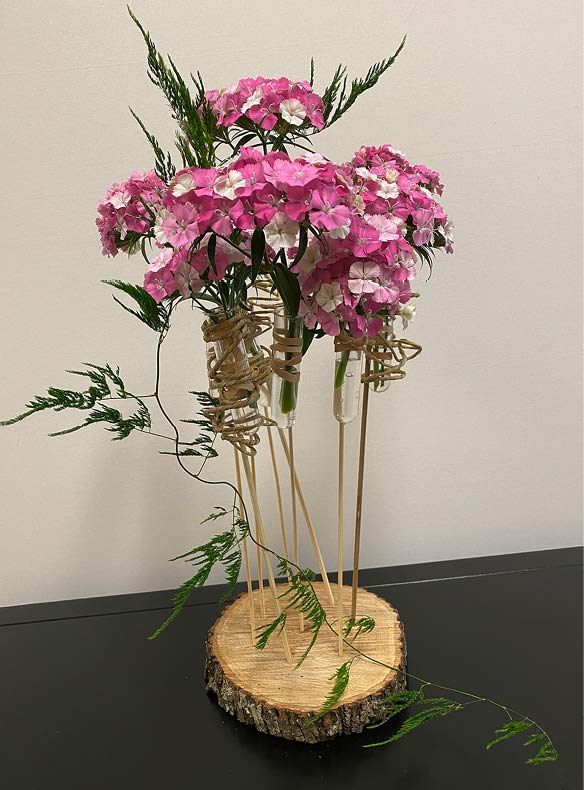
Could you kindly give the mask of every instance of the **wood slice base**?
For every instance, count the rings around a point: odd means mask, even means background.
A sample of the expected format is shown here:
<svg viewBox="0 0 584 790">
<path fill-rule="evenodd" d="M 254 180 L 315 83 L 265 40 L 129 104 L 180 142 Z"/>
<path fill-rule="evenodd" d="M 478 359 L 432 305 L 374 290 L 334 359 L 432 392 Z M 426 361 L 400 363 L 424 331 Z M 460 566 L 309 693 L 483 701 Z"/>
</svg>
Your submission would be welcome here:
<svg viewBox="0 0 584 790">
<path fill-rule="evenodd" d="M 357 654 L 346 645 L 343 657 L 339 656 L 336 636 L 324 626 L 313 649 L 299 669 L 294 669 L 310 639 L 309 629 L 300 632 L 298 612 L 289 612 L 286 628 L 294 663 L 287 664 L 281 637 L 272 636 L 264 650 L 255 649 L 250 630 L 248 593 L 244 593 L 225 609 L 209 632 L 206 645 L 205 677 L 207 690 L 214 693 L 220 706 L 243 723 L 250 724 L 261 732 L 293 740 L 312 743 L 330 739 L 342 734 L 359 733 L 367 725 L 381 720 L 382 698 L 405 688 L 405 675 L 357 655 L 351 667 L 349 684 L 339 704 L 317 722 L 311 721 L 332 689 L 331 677 L 341 664 Z M 404 631 L 397 612 L 390 604 L 372 593 L 360 588 L 358 592 L 357 616 L 370 615 L 377 624 L 373 632 L 358 635 L 355 646 L 371 657 L 403 671 L 406 663 L 406 649 Z M 275 620 L 275 607 L 268 588 L 264 592 L 267 617 L 260 617 L 260 591 L 254 590 L 253 597 L 257 626 Z M 336 606 L 331 605 L 322 583 L 316 582 L 314 587 L 332 625 L 336 628 Z M 342 591 L 345 611 L 348 618 L 351 602 L 351 587 L 345 586 Z"/>
</svg>

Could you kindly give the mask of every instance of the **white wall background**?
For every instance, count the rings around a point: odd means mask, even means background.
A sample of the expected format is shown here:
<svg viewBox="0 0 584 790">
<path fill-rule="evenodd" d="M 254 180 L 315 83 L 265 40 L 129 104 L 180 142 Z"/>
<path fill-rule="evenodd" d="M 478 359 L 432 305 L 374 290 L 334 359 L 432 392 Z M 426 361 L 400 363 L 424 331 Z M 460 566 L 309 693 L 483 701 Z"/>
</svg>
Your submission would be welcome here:
<svg viewBox="0 0 584 790">
<path fill-rule="evenodd" d="M 566 546 L 581 543 L 580 386 L 581 162 L 580 1 L 490 0 L 442 2 L 263 0 L 254 3 L 133 0 L 133 6 L 163 51 L 171 51 L 183 70 L 200 69 L 210 87 L 259 73 L 304 78 L 315 54 L 317 86 L 323 87 L 340 58 L 358 75 L 392 50 L 407 32 L 408 46 L 381 84 L 319 142 L 324 153 L 343 162 L 362 144 L 391 143 L 442 173 L 446 188 L 444 200 L 457 228 L 456 256 L 439 258 L 431 282 L 420 281 L 419 318 L 408 333 L 425 347 L 403 382 L 372 400 L 364 520 L 363 565 L 379 566 Z M 119 363 L 129 387 L 144 393 L 152 388 L 154 335 L 117 308 L 101 278 L 141 279 L 140 261 L 101 258 L 94 222 L 96 202 L 112 182 L 152 163 L 149 148 L 126 108 L 130 104 L 169 146 L 172 131 L 164 101 L 146 79 L 143 44 L 121 0 L 3 0 L 0 9 L 0 75 L 2 175 L 2 304 L 0 414 L 12 416 L 32 394 L 74 382 L 62 371 L 88 361 Z M 117 445 L 99 428 L 56 440 L 45 434 L 71 423 L 62 416 L 42 415 L 0 432 L 1 475 L 0 605 L 166 588 L 185 578 L 188 569 L 166 560 L 206 539 L 211 530 L 198 524 L 212 506 L 228 501 L 218 490 L 190 483 L 152 437 L 137 435 Z M 331 415 L 332 351 L 322 340 L 304 363 L 297 437 L 299 468 L 327 560 L 334 566 L 336 424 Z M 189 417 L 191 402 L 182 393 L 205 386 L 199 316 L 183 311 L 164 351 L 164 394 L 175 417 Z M 260 481 L 266 516 L 276 535 L 271 477 L 260 459 Z M 232 475 L 230 451 L 209 465 L 209 476 Z M 348 428 L 348 466 L 355 467 L 358 425 Z M 346 506 L 350 525 L 355 493 L 348 486 Z M 314 563 L 303 533 L 303 563 Z"/>
</svg>

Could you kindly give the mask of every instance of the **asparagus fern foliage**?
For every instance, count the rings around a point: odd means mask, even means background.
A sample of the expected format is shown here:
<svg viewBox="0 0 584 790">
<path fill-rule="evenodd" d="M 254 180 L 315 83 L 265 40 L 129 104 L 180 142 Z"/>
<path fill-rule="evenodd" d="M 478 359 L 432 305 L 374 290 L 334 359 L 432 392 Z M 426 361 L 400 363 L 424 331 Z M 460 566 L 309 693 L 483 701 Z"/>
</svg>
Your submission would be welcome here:
<svg viewBox="0 0 584 790">
<path fill-rule="evenodd" d="M 347 688 L 350 678 L 350 670 L 354 659 L 351 659 L 341 665 L 330 678 L 333 684 L 329 693 L 323 702 L 319 710 L 311 720 L 315 722 L 322 718 L 334 708 L 339 703 Z"/>
<path fill-rule="evenodd" d="M 153 150 L 155 157 L 155 172 L 166 184 L 173 178 L 176 172 L 176 168 L 173 163 L 170 153 L 164 152 L 155 136 L 148 131 L 145 125 L 138 115 L 130 108 L 129 108 L 132 115 L 135 119 L 145 135 Z"/>
<path fill-rule="evenodd" d="M 330 83 L 323 93 L 324 113 L 325 124 L 327 128 L 340 119 L 351 107 L 360 96 L 375 85 L 383 74 L 389 69 L 399 55 L 405 45 L 406 37 L 404 36 L 399 46 L 393 55 L 371 66 L 364 77 L 353 79 L 349 87 L 346 67 L 340 64 L 337 68 Z M 313 67 L 311 67 L 311 75 L 313 75 Z"/>
<path fill-rule="evenodd" d="M 212 167 L 215 163 L 215 149 L 214 144 L 217 131 L 215 119 L 205 99 L 202 81 L 199 75 L 195 78 L 191 75 L 196 92 L 195 98 L 193 98 L 185 81 L 170 56 L 166 60 L 158 51 L 149 33 L 144 28 L 129 7 L 129 14 L 141 32 L 147 49 L 148 76 L 150 80 L 164 95 L 171 109 L 172 115 L 179 127 L 176 136 L 176 144 L 182 158 L 183 166 Z"/>
<path fill-rule="evenodd" d="M 132 315 L 157 333 L 163 332 L 168 325 L 169 317 L 169 311 L 164 302 L 157 303 L 151 295 L 141 286 L 117 280 L 104 280 L 102 282 L 127 295 L 136 303 L 137 309 L 130 308 L 115 296 L 113 297 L 115 302 L 121 306 L 124 310 Z"/>
<path fill-rule="evenodd" d="M 161 455 L 171 455 L 177 457 L 202 457 L 206 459 L 214 457 L 217 457 L 218 453 L 214 446 L 216 436 L 211 421 L 204 416 L 204 411 L 198 412 L 201 416 L 197 418 L 181 420 L 181 423 L 195 425 L 199 428 L 199 434 L 190 442 L 179 442 L 179 447 L 176 447 L 174 451 L 161 451 Z M 194 395 L 198 403 L 204 409 L 218 404 L 217 400 L 204 391 L 193 391 L 188 394 Z M 205 521 L 211 520 L 208 517 Z"/>
<path fill-rule="evenodd" d="M 315 575 L 311 569 L 298 569 L 280 556 L 278 562 L 279 573 L 288 577 L 288 584 L 283 593 L 279 596 L 284 604 L 281 614 L 274 620 L 259 630 L 256 642 L 256 649 L 264 649 L 273 633 L 279 633 L 285 625 L 289 611 L 294 609 L 302 613 L 308 625 L 311 637 L 307 646 L 296 665 L 296 669 L 303 663 L 317 640 L 321 628 L 327 621 L 326 613 L 316 594 L 312 585 Z"/>
<path fill-rule="evenodd" d="M 374 619 L 369 616 L 366 615 L 358 617 L 349 617 L 343 629 L 344 638 L 347 638 L 352 635 L 352 640 L 354 640 L 362 633 L 370 633 L 374 629 L 376 624 Z"/>
<path fill-rule="evenodd" d="M 424 683 L 418 689 L 399 692 L 384 700 L 383 719 L 379 724 L 370 725 L 368 729 L 373 729 L 383 726 L 410 707 L 414 708 L 413 712 L 403 721 L 395 732 L 388 738 L 378 742 L 367 744 L 366 748 L 386 745 L 397 741 L 431 720 L 461 711 L 466 707 L 478 701 L 490 702 L 483 698 L 476 698 L 463 702 L 441 697 L 427 697 L 424 690 L 431 683 Z M 497 744 L 523 734 L 529 734 L 522 747 L 537 747 L 536 754 L 527 759 L 526 763 L 534 765 L 557 760 L 558 753 L 546 732 L 532 720 L 526 717 L 514 716 L 513 712 L 503 706 L 496 706 L 504 709 L 509 717 L 507 722 L 495 731 L 495 737 L 487 743 L 486 748 L 490 749 Z"/>
<path fill-rule="evenodd" d="M 230 513 L 234 514 L 233 524 L 231 529 L 216 535 L 204 545 L 198 546 L 183 554 L 176 557 L 171 561 L 183 560 L 197 569 L 195 574 L 189 579 L 183 583 L 173 598 L 173 608 L 171 613 L 148 639 L 156 639 L 179 615 L 191 594 L 196 589 L 203 586 L 207 581 L 210 573 L 214 566 L 219 563 L 224 567 L 226 582 L 226 589 L 220 600 L 220 604 L 230 598 L 237 582 L 241 568 L 242 558 L 240 543 L 247 537 L 249 530 L 247 522 L 239 517 L 235 508 L 230 511 L 217 507 L 202 523 L 219 519 L 226 516 Z"/>
<path fill-rule="evenodd" d="M 367 745 L 370 747 L 384 745 L 397 741 L 418 727 L 434 718 L 447 715 L 463 708 L 464 704 L 442 697 L 430 698 L 424 697 L 424 686 L 417 690 L 398 692 L 385 700 L 384 717 L 384 724 L 413 704 L 419 708 L 403 722 L 395 733 L 383 741 Z"/>
<path fill-rule="evenodd" d="M 57 436 L 68 434 L 97 423 L 105 424 L 107 430 L 115 434 L 113 440 L 120 440 L 128 437 L 134 430 L 149 431 L 151 424 L 150 412 L 142 399 L 128 392 L 117 368 L 112 368 L 109 364 L 101 366 L 85 362 L 85 370 L 70 370 L 66 372 L 88 379 L 91 383 L 85 390 L 74 390 L 49 387 L 46 395 L 36 396 L 25 406 L 25 411 L 9 420 L 0 421 L 0 426 L 12 425 L 38 412 L 49 410 L 59 412 L 68 409 L 88 412 L 83 422 L 71 427 L 48 435 Z M 118 409 L 110 405 L 111 400 L 133 400 L 136 405 L 135 411 L 125 418 Z"/>
</svg>

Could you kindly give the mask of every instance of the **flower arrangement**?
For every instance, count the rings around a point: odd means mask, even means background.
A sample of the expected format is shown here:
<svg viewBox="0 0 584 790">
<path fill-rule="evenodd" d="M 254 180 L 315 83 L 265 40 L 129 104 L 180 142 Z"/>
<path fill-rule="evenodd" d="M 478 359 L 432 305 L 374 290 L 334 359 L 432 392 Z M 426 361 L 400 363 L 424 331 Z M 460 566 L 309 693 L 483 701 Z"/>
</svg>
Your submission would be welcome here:
<svg viewBox="0 0 584 790">
<path fill-rule="evenodd" d="M 314 589 L 314 574 L 298 565 L 297 548 L 291 560 L 282 521 L 283 553 L 267 547 L 250 463 L 259 441 L 259 429 L 276 425 L 290 429 L 288 444 L 279 433 L 291 472 L 296 547 L 296 498 L 301 502 L 319 563 L 323 563 L 294 466 L 292 427 L 298 389 L 299 365 L 315 338 L 336 338 L 335 409 L 342 444 L 344 424 L 357 416 L 360 387 L 363 382 L 362 454 L 365 446 L 366 400 L 369 390 L 384 390 L 389 381 L 404 378 L 404 364 L 421 350 L 414 342 L 395 338 L 394 320 L 399 315 L 405 328 L 414 315 L 412 284 L 422 264 L 431 268 L 436 250 L 453 251 L 452 225 L 439 200 L 443 189 L 438 172 L 410 161 L 391 145 L 361 147 L 348 162 L 337 164 L 313 150 L 313 137 L 338 121 L 391 66 L 404 46 L 405 38 L 392 56 L 373 65 L 364 77 L 349 81 L 344 67 L 340 65 L 320 96 L 314 89 L 314 63 L 308 80 L 247 78 L 221 90 L 207 90 L 199 73 L 190 88 L 171 59 L 162 58 L 148 33 L 130 11 L 147 45 L 149 79 L 163 92 L 176 122 L 180 168 L 135 114 L 154 151 L 155 169 L 132 173 L 126 181 L 112 185 L 99 204 L 96 222 L 104 256 L 142 253 L 146 266 L 142 287 L 114 279 L 109 284 L 135 301 L 134 309 L 115 299 L 157 334 L 156 381 L 153 394 L 137 397 L 129 391 L 116 367 L 92 364 L 75 373 L 89 383 L 85 391 L 54 388 L 30 401 L 22 414 L 1 424 L 11 424 L 41 410 L 84 410 L 85 420 L 62 434 L 100 422 L 120 440 L 137 431 L 152 433 L 148 398 L 154 399 L 169 426 L 174 458 L 190 476 L 200 481 L 203 467 L 216 454 L 215 439 L 218 434 L 235 446 L 238 483 L 224 482 L 233 494 L 232 508 L 217 508 L 208 519 L 232 518 L 231 528 L 181 556 L 196 570 L 175 595 L 173 611 L 152 637 L 158 636 L 178 615 L 192 591 L 206 582 L 214 565 L 223 564 L 227 579 L 226 599 L 231 595 L 245 561 L 249 593 L 251 589 L 247 540 L 257 546 L 260 584 L 263 591 L 260 556 L 262 551 L 277 614 L 276 619 L 255 628 L 253 606 L 249 607 L 253 639 L 260 650 L 278 633 L 286 640 L 286 619 L 293 609 L 306 619 L 310 638 L 298 664 L 306 659 L 324 626 L 338 635 L 340 655 L 348 648 L 351 656 L 335 671 L 333 688 L 315 718 L 325 717 L 342 699 L 354 660 L 363 654 L 354 644 L 357 637 L 376 628 L 371 617 L 344 616 L 341 603 L 335 627 Z M 175 309 L 185 300 L 203 311 L 210 386 L 208 393 L 195 393 L 203 409 L 198 419 L 186 420 L 200 429 L 195 438 L 185 442 L 159 396 L 160 354 Z M 410 706 L 416 709 L 384 743 L 395 741 L 427 721 L 481 701 L 501 709 L 508 717 L 487 746 L 523 733 L 538 751 L 527 761 L 534 764 L 555 760 L 558 754 L 545 730 L 530 718 L 494 701 L 418 678 L 397 667 L 396 672 L 419 683 L 418 689 L 400 691 L 385 701 L 381 717 L 386 722 Z M 254 537 L 242 495 L 240 463 L 246 473 L 256 524 Z M 256 338 L 269 327 L 274 331 L 271 357 L 259 346 Z M 282 594 L 275 593 L 272 558 L 289 584 Z M 136 409 L 128 418 L 115 407 L 115 400 L 133 401 Z M 458 695 L 454 698 L 424 696 L 429 686 Z M 358 388 L 347 393 L 347 372 L 353 364 Z M 186 464 L 193 456 L 201 461 L 197 472 Z M 325 568 L 320 564 L 326 591 L 332 596 Z M 338 487 L 342 503 L 342 460 Z M 365 373 L 361 373 L 362 354 L 366 357 Z"/>
<path fill-rule="evenodd" d="M 386 315 L 396 315 L 411 299 L 411 285 L 420 259 L 428 261 L 434 249 L 453 250 L 452 226 L 436 198 L 442 191 L 438 173 L 420 165 L 411 165 L 402 154 L 389 146 L 360 148 L 351 161 L 338 166 L 316 153 L 306 153 L 293 159 L 285 152 L 289 132 L 282 130 L 266 154 L 253 147 L 233 145 L 235 157 L 221 166 L 206 168 L 192 166 L 179 170 L 166 183 L 153 171 L 133 174 L 125 183 L 113 185 L 99 205 L 97 223 L 105 255 L 114 256 L 120 251 L 132 252 L 148 243 L 151 257 L 144 252 L 147 264 L 143 287 L 157 302 L 178 297 L 209 300 L 225 308 L 244 305 L 248 287 L 253 285 L 258 274 L 269 275 L 291 313 L 303 315 L 306 327 L 316 334 L 338 335 L 343 328 L 355 337 L 377 334 Z M 223 93 L 211 106 L 217 113 L 217 124 L 227 128 L 246 118 L 246 130 L 257 122 L 217 107 L 224 96 L 237 96 L 241 105 L 242 91 Z M 289 301 L 279 278 L 300 287 L 299 303 Z M 266 118 L 275 94 L 269 93 L 266 106 L 257 98 L 254 116 Z M 252 240 L 260 238 L 262 256 L 254 261 L 252 251 Z M 277 82 L 295 85 L 284 79 L 260 82 L 260 86 Z M 296 112 L 305 112 L 298 98 L 294 98 Z M 280 121 L 295 130 L 299 129 L 282 115 Z M 257 84 L 259 80 L 243 80 L 239 83 Z M 264 138 L 258 125 L 254 135 Z"/>
</svg>

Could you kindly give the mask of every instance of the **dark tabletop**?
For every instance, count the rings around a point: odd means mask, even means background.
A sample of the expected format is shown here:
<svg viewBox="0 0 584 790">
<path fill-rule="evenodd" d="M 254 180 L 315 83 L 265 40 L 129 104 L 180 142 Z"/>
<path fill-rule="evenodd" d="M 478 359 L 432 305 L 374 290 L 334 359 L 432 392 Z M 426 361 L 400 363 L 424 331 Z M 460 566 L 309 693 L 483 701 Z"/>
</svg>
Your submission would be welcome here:
<svg viewBox="0 0 584 790">
<path fill-rule="evenodd" d="M 482 748 L 505 717 L 481 704 L 428 724 L 392 746 L 366 750 L 361 747 L 386 730 L 381 729 L 312 746 L 288 742 L 258 733 L 228 716 L 203 692 L 203 638 L 219 612 L 216 587 L 201 591 L 168 631 L 152 642 L 145 639 L 163 619 L 170 593 L 150 593 L 0 609 L 0 787 L 4 790 L 159 790 L 176 787 L 299 790 L 317 788 L 390 788 L 394 790 L 475 790 L 492 789 L 582 790 L 582 554 L 580 549 L 562 550 L 365 571 L 363 582 L 398 608 L 406 629 L 410 673 L 497 699 L 544 724 L 560 752 L 559 762 L 536 767 L 524 765 L 526 749 L 512 740 L 487 752 Z"/>
</svg>

